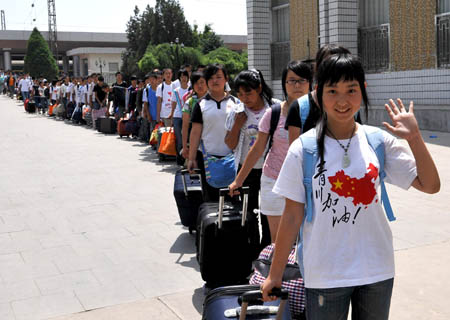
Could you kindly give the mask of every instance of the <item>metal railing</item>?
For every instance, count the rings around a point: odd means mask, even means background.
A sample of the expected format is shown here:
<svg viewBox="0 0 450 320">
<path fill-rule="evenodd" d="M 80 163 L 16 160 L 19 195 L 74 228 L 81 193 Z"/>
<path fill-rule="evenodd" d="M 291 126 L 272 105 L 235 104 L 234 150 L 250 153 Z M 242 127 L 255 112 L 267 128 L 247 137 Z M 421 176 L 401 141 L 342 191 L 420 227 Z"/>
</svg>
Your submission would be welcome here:
<svg viewBox="0 0 450 320">
<path fill-rule="evenodd" d="M 436 26 L 437 48 L 437 63 L 438 67 L 450 68 L 450 13 L 446 13 L 444 14 L 436 15 Z"/>
<path fill-rule="evenodd" d="M 359 28 L 358 32 L 359 34 L 359 46 L 358 51 L 359 51 L 362 63 L 366 72 L 376 72 L 389 70 L 390 64 L 390 24 L 383 24 L 378 26 Z"/>
<path fill-rule="evenodd" d="M 290 60 L 290 42 L 278 42 L 271 44 L 271 60 L 272 80 L 277 80 L 281 79 L 283 69 L 285 68 Z"/>
</svg>

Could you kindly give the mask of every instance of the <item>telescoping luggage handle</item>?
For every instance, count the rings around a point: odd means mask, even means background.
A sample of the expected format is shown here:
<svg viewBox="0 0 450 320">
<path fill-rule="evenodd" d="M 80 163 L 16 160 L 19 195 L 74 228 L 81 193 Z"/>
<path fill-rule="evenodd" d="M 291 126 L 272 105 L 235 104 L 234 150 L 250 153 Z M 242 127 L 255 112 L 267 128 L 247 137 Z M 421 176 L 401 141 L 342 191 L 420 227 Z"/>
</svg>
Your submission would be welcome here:
<svg viewBox="0 0 450 320">
<path fill-rule="evenodd" d="M 185 196 L 188 197 L 188 193 L 186 179 L 186 174 L 189 174 L 189 170 L 185 169 L 184 169 L 182 170 L 181 171 L 182 179 Z M 201 170 L 199 169 L 195 169 L 193 170 L 194 174 L 191 174 L 191 179 L 196 175 L 199 180 L 201 185 L 201 175 L 200 177 Z M 200 185 L 200 190 L 198 191 L 202 191 L 202 187 Z"/>
<path fill-rule="evenodd" d="M 219 194 L 219 211 L 218 224 L 218 228 L 220 229 L 222 228 L 223 216 L 223 212 L 225 200 L 225 196 L 229 193 L 229 188 L 223 188 L 225 189 L 220 189 Z M 241 226 L 245 226 L 247 215 L 248 201 L 249 187 L 242 187 L 241 189 L 240 187 L 241 193 L 242 195 L 243 193 L 243 202 Z"/>
<path fill-rule="evenodd" d="M 241 297 L 242 303 L 240 308 L 229 309 L 224 311 L 224 316 L 228 318 L 234 318 L 239 316 L 239 320 L 245 320 L 247 315 L 247 314 L 252 315 L 259 314 L 257 315 L 270 314 L 276 314 L 276 319 L 281 320 L 285 309 L 289 293 L 286 289 L 273 288 L 270 295 L 278 297 L 281 300 L 279 306 L 269 306 L 257 305 L 249 307 L 249 303 L 257 301 L 262 299 L 262 294 L 260 290 L 254 290 L 245 292 Z"/>
</svg>

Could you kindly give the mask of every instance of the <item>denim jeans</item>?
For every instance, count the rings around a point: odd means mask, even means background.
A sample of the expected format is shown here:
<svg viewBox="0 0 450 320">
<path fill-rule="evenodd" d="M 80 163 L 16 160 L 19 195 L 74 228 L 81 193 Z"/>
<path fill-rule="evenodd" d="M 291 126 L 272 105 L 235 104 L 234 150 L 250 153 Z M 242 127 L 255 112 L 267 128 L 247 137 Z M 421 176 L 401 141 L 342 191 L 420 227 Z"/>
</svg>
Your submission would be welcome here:
<svg viewBox="0 0 450 320">
<path fill-rule="evenodd" d="M 30 98 L 30 94 L 29 91 L 22 91 L 21 94 L 23 98 L 23 101 L 25 101 L 25 100 Z"/>
<path fill-rule="evenodd" d="M 182 148 L 182 118 L 173 118 L 173 123 L 176 140 L 176 148 L 177 154 L 178 156 Z"/>
<path fill-rule="evenodd" d="M 307 303 L 306 310 L 308 320 L 347 320 L 350 302 L 352 306 L 352 320 L 388 320 L 394 279 L 388 279 L 388 280 L 361 286 L 348 287 L 325 289 L 316 289 L 306 288 L 306 299 Z"/>
</svg>

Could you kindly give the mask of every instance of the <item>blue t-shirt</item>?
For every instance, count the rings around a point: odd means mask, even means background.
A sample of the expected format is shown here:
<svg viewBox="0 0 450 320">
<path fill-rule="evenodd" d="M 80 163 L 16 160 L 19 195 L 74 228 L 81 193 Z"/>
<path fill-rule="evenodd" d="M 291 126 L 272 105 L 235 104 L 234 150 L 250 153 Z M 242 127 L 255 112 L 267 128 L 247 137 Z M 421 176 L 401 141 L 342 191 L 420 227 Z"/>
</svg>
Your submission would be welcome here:
<svg viewBox="0 0 450 320">
<path fill-rule="evenodd" d="M 156 120 L 157 114 L 157 100 L 156 91 L 152 91 L 154 90 L 149 86 L 147 87 L 148 93 L 148 106 L 149 112 L 153 120 Z"/>
</svg>

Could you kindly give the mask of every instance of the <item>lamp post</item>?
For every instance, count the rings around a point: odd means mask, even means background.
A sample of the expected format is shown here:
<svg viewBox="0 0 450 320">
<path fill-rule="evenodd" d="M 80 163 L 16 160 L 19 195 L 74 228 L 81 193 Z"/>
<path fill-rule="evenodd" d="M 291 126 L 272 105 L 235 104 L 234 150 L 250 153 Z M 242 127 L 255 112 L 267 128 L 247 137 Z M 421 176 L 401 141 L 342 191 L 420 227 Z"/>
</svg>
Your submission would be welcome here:
<svg viewBox="0 0 450 320">
<path fill-rule="evenodd" d="M 106 61 L 104 59 L 103 61 L 101 57 L 100 57 L 96 60 L 95 61 L 95 65 L 100 68 L 100 74 L 102 74 L 102 71 L 103 67 L 107 66 L 106 65 Z"/>
<path fill-rule="evenodd" d="M 180 48 L 178 47 L 181 46 L 181 49 L 185 47 L 184 46 L 183 42 L 180 46 L 179 44 L 179 40 L 178 36 L 175 40 L 175 48 L 173 49 L 174 43 L 172 42 L 170 43 L 172 50 L 176 50 L 175 51 L 175 64 L 176 69 L 174 70 L 174 74 L 179 69 L 181 65 L 180 62 L 179 52 Z"/>
</svg>

